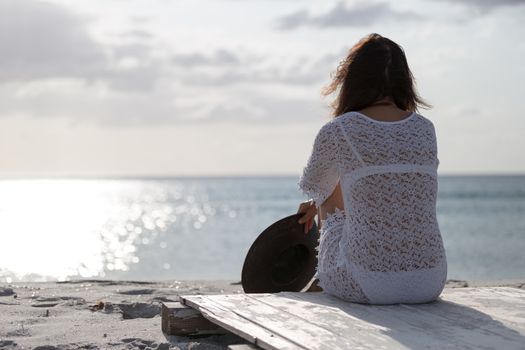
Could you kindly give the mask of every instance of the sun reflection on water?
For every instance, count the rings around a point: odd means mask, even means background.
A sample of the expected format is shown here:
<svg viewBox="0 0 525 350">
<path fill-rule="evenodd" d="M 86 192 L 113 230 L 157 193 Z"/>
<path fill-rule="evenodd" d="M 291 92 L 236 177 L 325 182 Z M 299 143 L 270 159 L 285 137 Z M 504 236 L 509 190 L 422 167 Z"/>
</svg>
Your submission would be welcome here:
<svg viewBox="0 0 525 350">
<path fill-rule="evenodd" d="M 106 194 L 92 188 L 91 183 L 64 182 L 49 180 L 18 180 L 1 182 L 0 232 L 2 243 L 0 247 L 0 266 L 15 272 L 20 277 L 24 275 L 35 274 L 41 275 L 52 274 L 62 280 L 73 273 L 83 276 L 92 276 L 100 272 L 103 268 L 100 256 L 103 247 L 94 230 L 102 225 L 109 209 L 107 197 L 101 200 Z"/>
<path fill-rule="evenodd" d="M 92 277 L 105 277 L 105 271 L 119 270 L 124 271 L 129 269 L 130 265 L 138 263 L 140 259 L 136 254 L 138 244 L 147 244 L 177 219 L 174 208 L 164 203 L 167 193 L 157 187 L 154 191 L 137 186 L 138 183 L 106 180 L 10 180 L 0 182 L 0 268 L 0 278 L 9 279 L 45 279 L 50 278 L 64 280 L 71 276 Z"/>
</svg>

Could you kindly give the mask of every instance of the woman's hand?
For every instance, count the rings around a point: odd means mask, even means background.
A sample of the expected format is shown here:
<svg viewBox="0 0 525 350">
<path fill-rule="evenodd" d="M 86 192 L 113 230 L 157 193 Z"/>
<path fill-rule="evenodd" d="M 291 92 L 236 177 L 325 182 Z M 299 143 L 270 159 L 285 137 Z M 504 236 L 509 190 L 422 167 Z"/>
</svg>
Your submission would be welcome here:
<svg viewBox="0 0 525 350">
<path fill-rule="evenodd" d="M 302 224 L 306 224 L 304 226 L 304 232 L 305 234 L 310 231 L 313 226 L 314 222 L 314 219 L 317 214 L 317 209 L 313 201 L 308 201 L 300 204 L 299 208 L 297 213 L 303 213 L 304 215 L 299 219 L 298 223 Z"/>
</svg>

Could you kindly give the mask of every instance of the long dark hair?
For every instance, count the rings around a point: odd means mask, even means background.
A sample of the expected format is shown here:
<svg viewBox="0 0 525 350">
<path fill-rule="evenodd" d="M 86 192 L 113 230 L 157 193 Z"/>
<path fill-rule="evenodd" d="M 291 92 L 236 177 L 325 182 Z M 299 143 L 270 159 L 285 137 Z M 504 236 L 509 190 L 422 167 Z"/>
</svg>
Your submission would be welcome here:
<svg viewBox="0 0 525 350">
<path fill-rule="evenodd" d="M 378 34 L 374 33 L 365 37 L 352 47 L 347 56 L 339 65 L 330 83 L 322 92 L 326 96 L 338 91 L 336 98 L 331 105 L 333 109 L 333 115 L 337 116 L 347 112 L 360 110 L 386 97 L 391 97 L 398 108 L 408 111 L 417 111 L 418 107 L 427 108 L 432 107 L 422 99 L 416 91 L 414 78 L 409 68 L 403 49 L 393 41 Z"/>
</svg>

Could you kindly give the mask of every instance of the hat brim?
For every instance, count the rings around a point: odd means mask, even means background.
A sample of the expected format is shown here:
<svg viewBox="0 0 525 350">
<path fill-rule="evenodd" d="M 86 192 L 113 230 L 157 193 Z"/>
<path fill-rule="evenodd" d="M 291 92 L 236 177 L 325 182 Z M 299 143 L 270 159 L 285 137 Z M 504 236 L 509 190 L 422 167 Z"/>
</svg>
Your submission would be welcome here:
<svg viewBox="0 0 525 350">
<path fill-rule="evenodd" d="M 282 291 L 300 291 L 313 278 L 317 264 L 317 249 L 319 235 L 315 220 L 312 228 L 308 233 L 304 234 L 304 224 L 299 224 L 298 220 L 304 214 L 295 214 L 277 221 L 262 232 L 253 243 L 246 256 L 242 271 L 242 285 L 245 293 L 274 293 Z"/>
</svg>

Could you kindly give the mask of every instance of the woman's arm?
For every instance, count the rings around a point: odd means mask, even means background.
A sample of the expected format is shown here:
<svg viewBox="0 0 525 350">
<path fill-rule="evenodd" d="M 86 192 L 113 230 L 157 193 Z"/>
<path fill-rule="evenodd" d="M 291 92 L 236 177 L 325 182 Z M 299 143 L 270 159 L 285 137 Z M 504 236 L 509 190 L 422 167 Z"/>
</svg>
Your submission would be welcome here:
<svg viewBox="0 0 525 350">
<path fill-rule="evenodd" d="M 332 120 L 324 125 L 320 130 L 317 135 L 314 142 L 312 151 L 298 184 L 301 190 L 312 200 L 302 203 L 299 207 L 298 213 L 304 213 L 298 223 L 305 223 L 305 233 L 309 231 L 313 225 L 313 220 L 319 208 L 323 205 L 324 210 L 330 212 L 332 207 L 337 204 L 337 200 L 342 197 L 338 188 L 339 178 L 339 148 L 336 123 Z M 332 196 L 332 200 L 327 200 Z"/>
<path fill-rule="evenodd" d="M 312 151 L 298 183 L 300 189 L 314 202 L 316 206 L 320 206 L 333 192 L 339 180 L 339 148 L 336 125 L 333 120 L 324 125 L 318 133 L 315 139 Z"/>
<path fill-rule="evenodd" d="M 304 233 L 307 233 L 311 229 L 313 225 L 313 221 L 318 214 L 318 228 L 321 229 L 321 221 L 326 219 L 327 214 L 335 212 L 336 208 L 344 210 L 344 203 L 340 186 L 340 182 L 338 182 L 335 189 L 331 195 L 317 208 L 313 201 L 309 201 L 301 203 L 298 210 L 298 213 L 304 213 L 304 215 L 300 218 L 299 223 L 301 224 L 305 223 Z"/>
<path fill-rule="evenodd" d="M 297 212 L 298 213 L 302 213 L 305 215 L 302 215 L 298 222 L 300 224 L 305 224 L 304 228 L 304 232 L 305 234 L 310 231 L 313 226 L 313 220 L 314 220 L 316 215 L 317 215 L 318 210 L 313 201 L 312 200 L 301 203 Z"/>
<path fill-rule="evenodd" d="M 341 189 L 340 182 L 338 182 L 333 192 L 320 206 L 318 211 L 319 221 L 325 220 L 328 214 L 334 213 L 336 209 L 344 210 L 344 203 Z"/>
</svg>

